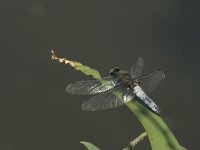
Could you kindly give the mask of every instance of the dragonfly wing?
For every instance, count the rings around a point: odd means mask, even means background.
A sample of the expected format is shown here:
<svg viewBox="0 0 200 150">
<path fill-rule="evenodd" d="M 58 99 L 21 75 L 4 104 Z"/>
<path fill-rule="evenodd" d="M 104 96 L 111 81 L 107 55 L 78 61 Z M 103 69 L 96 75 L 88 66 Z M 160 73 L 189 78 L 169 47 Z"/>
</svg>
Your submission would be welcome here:
<svg viewBox="0 0 200 150">
<path fill-rule="evenodd" d="M 142 57 L 138 57 L 138 58 L 135 65 L 132 66 L 130 72 L 132 76 L 137 77 L 142 75 L 142 73 L 144 66 L 144 61 Z"/>
<path fill-rule="evenodd" d="M 143 93 L 145 92 L 139 87 L 141 86 L 135 86 L 134 88 L 134 92 L 137 97 L 139 98 L 139 102 L 140 102 L 146 106 L 148 106 L 146 107 L 155 113 L 159 115 L 160 113 L 160 111 L 158 107 L 152 99 L 145 94 L 147 93 Z"/>
<path fill-rule="evenodd" d="M 128 90 L 122 86 L 118 86 L 108 91 L 107 91 L 98 95 L 92 96 L 89 100 L 84 102 L 81 107 L 83 111 L 94 111 L 104 109 L 109 109 L 118 107 L 130 101 L 134 98 L 134 93 L 132 91 Z"/>
<path fill-rule="evenodd" d="M 74 83 L 69 84 L 66 88 L 66 91 L 69 93 L 81 95 L 87 95 L 96 94 L 107 91 L 111 89 L 120 84 L 117 80 L 110 76 L 107 76 L 109 77 L 105 77 L 97 80 L 89 80 L 81 81 L 77 81 Z"/>
<path fill-rule="evenodd" d="M 157 70 L 155 71 L 151 74 L 147 76 L 143 77 L 142 77 L 138 80 L 140 80 L 140 86 L 146 93 L 150 93 L 165 77 L 165 75 L 163 71 L 161 70 Z"/>
</svg>

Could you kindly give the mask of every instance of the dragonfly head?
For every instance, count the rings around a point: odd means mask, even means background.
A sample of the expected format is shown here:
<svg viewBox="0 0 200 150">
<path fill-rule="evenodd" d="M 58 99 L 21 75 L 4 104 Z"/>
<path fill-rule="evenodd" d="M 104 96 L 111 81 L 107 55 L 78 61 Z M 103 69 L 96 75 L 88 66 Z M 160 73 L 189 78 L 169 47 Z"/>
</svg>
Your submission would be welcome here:
<svg viewBox="0 0 200 150">
<path fill-rule="evenodd" d="M 120 70 L 119 67 L 116 67 L 110 70 L 110 75 L 116 75 L 116 72 L 117 74 Z"/>
</svg>

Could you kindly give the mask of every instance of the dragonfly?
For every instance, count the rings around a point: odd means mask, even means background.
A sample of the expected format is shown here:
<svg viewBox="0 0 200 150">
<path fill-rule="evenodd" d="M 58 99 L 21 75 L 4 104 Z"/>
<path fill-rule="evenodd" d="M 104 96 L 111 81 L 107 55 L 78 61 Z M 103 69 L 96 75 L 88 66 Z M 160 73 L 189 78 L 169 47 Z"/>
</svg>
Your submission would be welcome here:
<svg viewBox="0 0 200 150">
<path fill-rule="evenodd" d="M 76 82 L 69 84 L 66 88 L 66 92 L 68 93 L 80 95 L 90 95 L 89 100 L 83 102 L 81 106 L 82 110 L 87 111 L 93 111 L 109 109 L 115 108 L 127 103 L 133 100 L 136 100 L 155 114 L 160 115 L 160 109 L 156 104 L 147 94 L 151 93 L 154 88 L 165 78 L 164 72 L 160 69 L 156 70 L 150 74 L 142 77 L 142 73 L 144 68 L 144 61 L 142 57 L 138 57 L 136 64 L 131 67 L 130 71 L 121 70 L 118 66 L 110 70 L 109 76 L 103 77 L 99 79 L 93 80 L 76 81 Z"/>
</svg>

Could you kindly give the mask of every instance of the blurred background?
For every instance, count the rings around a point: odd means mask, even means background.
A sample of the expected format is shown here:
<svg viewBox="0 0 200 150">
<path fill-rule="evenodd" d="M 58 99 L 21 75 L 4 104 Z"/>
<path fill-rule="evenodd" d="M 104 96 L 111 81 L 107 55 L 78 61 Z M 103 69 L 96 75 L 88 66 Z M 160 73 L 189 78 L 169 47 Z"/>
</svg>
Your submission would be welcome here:
<svg viewBox="0 0 200 150">
<path fill-rule="evenodd" d="M 145 61 L 145 75 L 160 67 L 165 71 L 166 79 L 149 95 L 158 105 L 161 109 L 165 119 L 181 145 L 189 149 L 198 149 L 199 143 L 200 120 L 198 119 L 200 111 L 199 107 L 200 71 L 200 44 L 199 40 L 200 34 L 200 2 L 193 0 L 188 1 L 158 0 L 100 0 L 28 0 L 1 0 L 0 5 L 0 65 L 1 69 L 0 82 L 0 150 L 82 150 L 86 149 L 78 142 L 82 140 L 90 141 L 104 150 L 114 150 L 121 149 L 144 130 L 136 118 L 125 106 L 112 110 L 93 112 L 83 112 L 80 107 L 82 102 L 88 98 L 87 96 L 68 95 L 65 91 L 66 85 L 77 80 L 89 79 L 84 75 L 65 65 L 50 60 L 50 50 L 54 49 L 58 56 L 81 62 L 100 71 L 103 76 L 108 75 L 110 69 L 116 66 L 127 70 L 135 63 L 137 56 L 143 56 Z M 150 145 L 147 139 L 137 145 L 135 149 L 150 150 Z"/>
</svg>

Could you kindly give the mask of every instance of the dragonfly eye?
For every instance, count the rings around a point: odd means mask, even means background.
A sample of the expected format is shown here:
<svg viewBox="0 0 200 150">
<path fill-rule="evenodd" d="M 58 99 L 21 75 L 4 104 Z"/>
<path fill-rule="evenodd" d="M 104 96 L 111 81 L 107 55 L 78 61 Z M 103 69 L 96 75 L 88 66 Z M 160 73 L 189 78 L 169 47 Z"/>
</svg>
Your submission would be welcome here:
<svg viewBox="0 0 200 150">
<path fill-rule="evenodd" d="M 116 67 L 112 69 L 111 68 L 110 73 L 111 75 L 115 75 L 115 73 L 120 71 L 119 67 Z"/>
<path fill-rule="evenodd" d="M 120 70 L 120 68 L 118 67 L 113 68 L 115 69 L 115 72 L 119 72 Z"/>
</svg>

